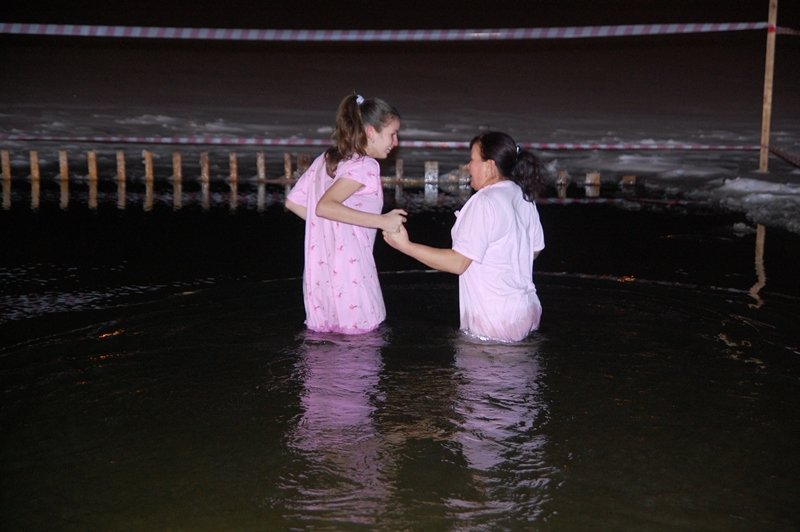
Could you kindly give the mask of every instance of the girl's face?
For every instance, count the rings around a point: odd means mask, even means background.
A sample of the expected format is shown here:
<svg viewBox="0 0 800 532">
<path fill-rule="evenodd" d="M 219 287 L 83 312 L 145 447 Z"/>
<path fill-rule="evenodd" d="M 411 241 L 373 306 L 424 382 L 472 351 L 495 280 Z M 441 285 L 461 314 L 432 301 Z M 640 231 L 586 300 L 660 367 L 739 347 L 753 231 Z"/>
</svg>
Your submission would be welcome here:
<svg viewBox="0 0 800 532">
<path fill-rule="evenodd" d="M 479 143 L 476 142 L 471 149 L 470 158 L 468 169 L 471 177 L 470 184 L 473 189 L 477 191 L 497 181 L 498 176 L 494 161 L 490 160 L 483 160 L 481 157 L 481 151 Z"/>
<path fill-rule="evenodd" d="M 379 131 L 369 124 L 366 128 L 367 136 L 368 140 L 366 150 L 366 154 L 376 159 L 385 159 L 389 154 L 398 144 L 398 132 L 400 128 L 400 122 L 398 118 L 393 118 Z"/>
</svg>

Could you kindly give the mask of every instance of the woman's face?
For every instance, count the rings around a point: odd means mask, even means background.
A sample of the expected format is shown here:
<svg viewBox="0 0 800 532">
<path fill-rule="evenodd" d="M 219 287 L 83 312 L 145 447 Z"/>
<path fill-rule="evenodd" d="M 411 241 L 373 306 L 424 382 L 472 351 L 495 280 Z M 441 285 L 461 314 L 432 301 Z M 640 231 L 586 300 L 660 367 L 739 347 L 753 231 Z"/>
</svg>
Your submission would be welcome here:
<svg viewBox="0 0 800 532">
<path fill-rule="evenodd" d="M 497 172 L 493 161 L 489 160 L 482 160 L 480 146 L 477 142 L 471 148 L 470 160 L 468 165 L 468 169 L 471 177 L 470 184 L 473 189 L 477 191 L 486 186 L 493 183 L 497 180 Z"/>
<path fill-rule="evenodd" d="M 398 132 L 400 128 L 400 122 L 398 118 L 392 118 L 379 132 L 372 126 L 368 125 L 366 128 L 368 140 L 367 145 L 366 154 L 376 159 L 385 159 L 396 145 L 398 145 Z"/>
</svg>

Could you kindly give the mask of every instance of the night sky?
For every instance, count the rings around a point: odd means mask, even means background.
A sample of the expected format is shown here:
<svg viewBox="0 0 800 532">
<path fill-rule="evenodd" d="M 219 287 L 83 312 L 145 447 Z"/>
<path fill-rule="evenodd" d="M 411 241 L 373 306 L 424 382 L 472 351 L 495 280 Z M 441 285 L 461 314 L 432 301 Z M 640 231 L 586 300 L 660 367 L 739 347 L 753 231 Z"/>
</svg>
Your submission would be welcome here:
<svg viewBox="0 0 800 532">
<path fill-rule="evenodd" d="M 536 27 L 693 22 L 740 22 L 767 21 L 769 0 L 493 0 L 482 2 L 460 2 L 431 0 L 285 1 L 226 0 L 222 1 L 196 0 L 77 0 L 55 4 L 48 0 L 4 0 L 0 18 L 2 22 L 19 22 L 196 27 L 347 29 Z M 778 26 L 800 27 L 800 0 L 779 0 Z"/>
</svg>

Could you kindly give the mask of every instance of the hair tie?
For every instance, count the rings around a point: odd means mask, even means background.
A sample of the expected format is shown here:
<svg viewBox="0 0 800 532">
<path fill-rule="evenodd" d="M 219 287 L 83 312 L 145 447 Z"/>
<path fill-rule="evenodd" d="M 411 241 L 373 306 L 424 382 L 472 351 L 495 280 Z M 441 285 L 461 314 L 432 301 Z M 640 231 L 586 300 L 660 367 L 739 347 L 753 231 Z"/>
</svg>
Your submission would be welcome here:
<svg viewBox="0 0 800 532">
<path fill-rule="evenodd" d="M 359 106 L 363 104 L 364 103 L 364 99 L 362 95 L 356 94 L 356 102 Z"/>
</svg>

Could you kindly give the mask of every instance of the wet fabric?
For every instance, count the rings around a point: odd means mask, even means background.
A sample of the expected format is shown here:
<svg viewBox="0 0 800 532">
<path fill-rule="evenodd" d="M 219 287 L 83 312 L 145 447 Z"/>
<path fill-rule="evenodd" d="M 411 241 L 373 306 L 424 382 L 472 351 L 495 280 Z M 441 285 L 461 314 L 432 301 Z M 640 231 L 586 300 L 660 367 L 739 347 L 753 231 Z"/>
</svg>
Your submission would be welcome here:
<svg viewBox="0 0 800 532">
<path fill-rule="evenodd" d="M 478 191 L 471 197 L 460 211 L 456 213 L 457 220 L 452 230 L 453 249 L 473 261 L 459 279 L 460 328 L 465 332 L 482 338 L 506 341 L 519 341 L 539 326 L 542 310 L 533 279 L 534 253 L 544 248 L 544 234 L 535 204 L 524 199 L 520 187 L 511 181 L 502 181 Z"/>
<path fill-rule="evenodd" d="M 315 212 L 317 202 L 337 179 L 351 179 L 364 186 L 343 202 L 346 207 L 380 215 L 383 205 L 383 194 L 379 165 L 375 159 L 363 156 L 340 162 L 333 180 L 326 174 L 324 154 L 318 157 L 300 178 L 286 198 L 307 208 L 305 225 L 303 285 L 307 327 L 313 331 L 358 334 L 373 330 L 385 319 L 386 313 L 373 254 L 376 229 L 357 226 L 321 218 Z"/>
</svg>

